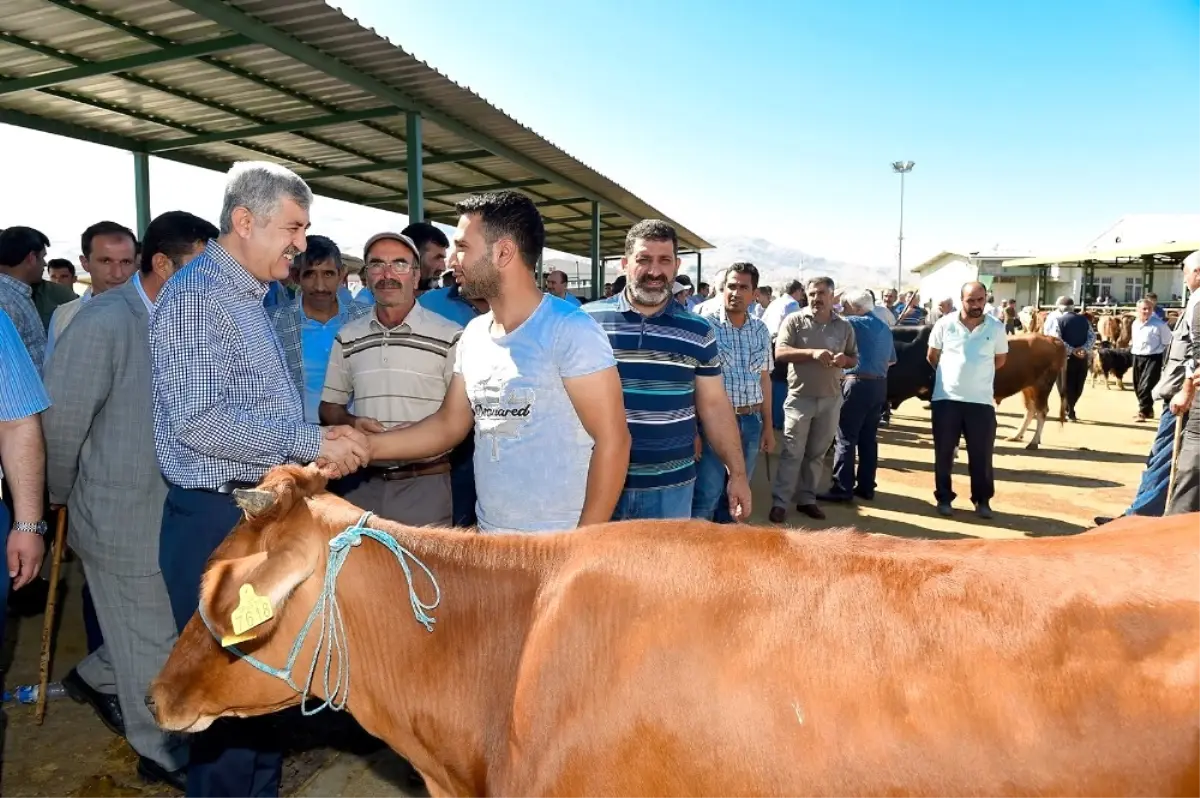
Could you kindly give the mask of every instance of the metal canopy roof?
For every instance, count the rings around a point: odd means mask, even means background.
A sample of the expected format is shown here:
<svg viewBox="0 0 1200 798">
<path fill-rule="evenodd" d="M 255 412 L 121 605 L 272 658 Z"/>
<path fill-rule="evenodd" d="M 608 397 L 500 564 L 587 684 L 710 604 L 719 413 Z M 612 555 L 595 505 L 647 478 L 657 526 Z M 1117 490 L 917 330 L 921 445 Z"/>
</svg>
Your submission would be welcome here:
<svg viewBox="0 0 1200 798">
<path fill-rule="evenodd" d="M 661 218 L 676 226 L 681 248 L 706 249 L 713 245 L 537 135 L 494 106 L 320 0 L 51 0 L 5 0 L 0 33 L 0 121 L 221 171 L 237 160 L 262 159 L 283 163 L 304 177 L 316 194 L 407 214 L 407 141 L 414 133 L 408 112 L 420 113 L 425 218 L 455 226 L 454 202 L 474 191 L 517 187 L 539 203 L 547 228 L 547 247 L 586 257 L 591 253 L 591 202 L 601 203 L 601 256 L 621 255 L 627 227 L 641 218 Z"/>
<path fill-rule="evenodd" d="M 1084 252 L 1056 256 L 1034 257 L 1005 260 L 1002 264 L 1002 268 L 1013 268 L 1059 264 L 1081 264 L 1102 265 L 1115 268 L 1126 266 L 1144 266 L 1144 258 L 1152 258 L 1155 268 L 1175 266 L 1194 251 L 1200 250 L 1200 240 L 1191 242 L 1168 242 L 1138 247 L 1104 251 Z"/>
</svg>

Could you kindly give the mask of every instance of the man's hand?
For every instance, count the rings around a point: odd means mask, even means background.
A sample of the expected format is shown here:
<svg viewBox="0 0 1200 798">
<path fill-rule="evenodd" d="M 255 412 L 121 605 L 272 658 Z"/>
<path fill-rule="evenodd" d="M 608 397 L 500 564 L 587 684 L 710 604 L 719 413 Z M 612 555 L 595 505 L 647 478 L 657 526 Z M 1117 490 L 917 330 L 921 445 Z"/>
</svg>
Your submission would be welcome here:
<svg viewBox="0 0 1200 798">
<path fill-rule="evenodd" d="M 352 424 L 354 429 L 365 434 L 374 434 L 381 433 L 385 431 L 383 427 L 378 420 L 369 417 L 357 416 Z"/>
<path fill-rule="evenodd" d="M 775 439 L 773 429 L 769 427 L 764 429 L 760 442 L 760 451 L 766 453 L 770 453 L 774 451 L 776 442 Z"/>
<path fill-rule="evenodd" d="M 818 350 L 814 355 L 814 359 L 821 363 L 823 366 L 832 366 L 836 357 L 834 355 L 831 351 L 822 349 L 824 350 Z"/>
<path fill-rule="evenodd" d="M 1196 388 L 1194 380 L 1184 382 L 1183 387 L 1174 395 L 1169 404 L 1170 411 L 1177 417 L 1181 416 L 1188 411 L 1194 397 Z"/>
<path fill-rule="evenodd" d="M 30 582 L 39 572 L 45 552 L 45 544 L 42 536 L 35 533 L 10 531 L 7 544 L 7 560 L 12 589 L 18 590 Z"/>
<path fill-rule="evenodd" d="M 743 522 L 749 519 L 751 512 L 751 490 L 745 474 L 736 476 L 730 475 L 727 488 L 730 516 L 736 521 Z"/>
<path fill-rule="evenodd" d="M 1086 350 L 1079 348 L 1081 349 L 1076 349 L 1071 353 L 1074 357 L 1082 359 L 1082 358 L 1086 358 L 1088 354 Z"/>
<path fill-rule="evenodd" d="M 364 434 L 352 427 L 341 425 L 323 428 L 324 435 L 316 463 L 328 477 L 337 478 L 345 476 L 368 464 L 370 460 L 370 448 Z"/>
<path fill-rule="evenodd" d="M 839 353 L 833 357 L 833 364 L 840 368 L 846 368 L 850 366 L 851 360 L 848 356 L 843 353 Z"/>
</svg>

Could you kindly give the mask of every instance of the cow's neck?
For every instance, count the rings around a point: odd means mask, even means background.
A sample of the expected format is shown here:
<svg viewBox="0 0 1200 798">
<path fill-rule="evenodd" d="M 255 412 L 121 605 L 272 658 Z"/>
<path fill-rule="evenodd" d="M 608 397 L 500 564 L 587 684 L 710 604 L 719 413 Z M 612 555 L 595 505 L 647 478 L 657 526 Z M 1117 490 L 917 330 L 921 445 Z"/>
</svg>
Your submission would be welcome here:
<svg viewBox="0 0 1200 798">
<path fill-rule="evenodd" d="M 406 757 L 431 782 L 436 793 L 483 794 L 506 758 L 516 676 L 542 573 L 557 551 L 543 539 L 497 537 L 443 530 L 419 530 L 374 519 L 370 526 L 386 529 L 431 570 L 441 590 L 441 603 L 431 614 L 436 619 L 432 633 L 414 618 L 407 581 L 394 556 L 382 546 L 365 541 L 347 560 L 339 581 L 339 592 L 354 590 L 356 601 L 343 600 L 352 676 L 348 708 L 362 726 Z M 421 568 L 410 562 L 417 595 L 428 604 L 435 592 Z"/>
</svg>

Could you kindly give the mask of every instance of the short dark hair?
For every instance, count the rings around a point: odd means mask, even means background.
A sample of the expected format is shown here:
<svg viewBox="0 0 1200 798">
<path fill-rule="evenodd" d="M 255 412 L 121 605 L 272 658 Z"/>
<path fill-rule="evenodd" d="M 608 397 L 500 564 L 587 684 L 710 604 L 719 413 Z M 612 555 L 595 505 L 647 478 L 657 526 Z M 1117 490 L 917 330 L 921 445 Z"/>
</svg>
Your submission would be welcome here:
<svg viewBox="0 0 1200 798">
<path fill-rule="evenodd" d="M 50 244 L 48 237 L 43 233 L 31 227 L 19 226 L 12 226 L 0 232 L 0 266 L 7 267 L 15 267 L 21 264 L 30 254 L 42 252 L 48 248 Z"/>
<path fill-rule="evenodd" d="M 815 285 L 826 285 L 830 291 L 834 291 L 836 288 L 834 280 L 830 277 L 826 276 L 816 276 L 808 279 L 806 283 L 806 288 Z"/>
<path fill-rule="evenodd" d="M 455 204 L 455 209 L 461 215 L 478 215 L 482 222 L 485 242 L 490 246 L 500 239 L 506 237 L 512 239 L 526 266 L 532 270 L 536 268 L 545 245 L 545 227 L 540 213 L 531 199 L 522 193 L 511 190 L 472 194 Z"/>
<path fill-rule="evenodd" d="M 794 279 L 788 282 L 785 286 L 784 291 L 785 294 L 790 295 L 799 290 L 802 290 L 804 287 L 800 280 Z"/>
<path fill-rule="evenodd" d="M 96 236 L 121 235 L 128 236 L 133 243 L 136 251 L 138 244 L 137 236 L 127 227 L 111 221 L 101 221 L 90 226 L 84 231 L 81 237 L 81 250 L 84 257 L 90 257 L 93 242 Z"/>
<path fill-rule="evenodd" d="M 165 254 L 178 268 L 183 257 L 188 254 L 197 242 L 206 242 L 219 236 L 219 231 L 215 225 L 199 217 L 184 211 L 168 211 L 154 218 L 147 227 L 140 257 L 140 271 L 149 274 L 153 268 L 153 258 L 155 254 Z"/>
<path fill-rule="evenodd" d="M 710 284 L 706 282 L 699 282 L 697 287 L 699 291 L 704 291 L 710 288 Z"/>
<path fill-rule="evenodd" d="M 725 269 L 723 275 L 722 284 L 727 283 L 728 277 L 730 273 L 745 274 L 749 274 L 752 284 L 752 288 L 758 289 L 759 273 L 757 269 L 752 263 L 746 262 L 735 262 Z"/>
<path fill-rule="evenodd" d="M 296 256 L 296 275 L 302 275 L 305 270 L 327 260 L 332 260 L 336 268 L 340 270 L 344 266 L 340 250 L 334 241 L 327 237 L 319 235 L 307 235 L 306 240 L 306 251 Z"/>
<path fill-rule="evenodd" d="M 448 248 L 450 244 L 449 240 L 445 233 L 429 222 L 422 221 L 411 223 L 400 232 L 409 237 L 417 246 L 419 250 L 423 250 L 427 244 L 432 243 L 443 248 Z"/>
<path fill-rule="evenodd" d="M 77 275 L 75 266 L 70 260 L 63 258 L 55 258 L 48 261 L 46 265 L 48 270 L 57 268 L 62 269 L 67 269 L 73 277 Z"/>
<path fill-rule="evenodd" d="M 630 228 L 626 235 L 624 253 L 628 257 L 633 251 L 634 243 L 638 240 L 671 241 L 673 253 L 678 254 L 678 239 L 675 229 L 665 221 L 654 219 L 647 219 L 638 222 Z"/>
</svg>

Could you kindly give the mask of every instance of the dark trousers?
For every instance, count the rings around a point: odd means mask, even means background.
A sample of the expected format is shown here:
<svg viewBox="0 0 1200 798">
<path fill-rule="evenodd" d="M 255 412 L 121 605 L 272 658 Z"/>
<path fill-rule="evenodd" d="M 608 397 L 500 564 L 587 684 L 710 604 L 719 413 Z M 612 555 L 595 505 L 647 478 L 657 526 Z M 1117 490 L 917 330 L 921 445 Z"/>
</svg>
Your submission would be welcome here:
<svg viewBox="0 0 1200 798">
<path fill-rule="evenodd" d="M 836 437 L 832 493 L 848 497 L 857 489 L 860 494 L 871 496 L 875 492 L 878 457 L 878 429 L 886 401 L 887 389 L 886 379 L 864 379 L 851 376 L 844 380 L 842 387 L 843 400 Z M 856 472 L 856 453 L 858 460 Z"/>
<path fill-rule="evenodd" d="M 1157 384 L 1161 376 L 1163 363 L 1163 354 L 1154 355 L 1133 355 L 1133 375 L 1134 387 L 1139 406 L 1139 413 L 1146 418 L 1153 418 L 1153 389 Z"/>
<path fill-rule="evenodd" d="M 932 422 L 935 451 L 935 499 L 940 503 L 953 501 L 956 495 L 953 490 L 951 476 L 955 453 L 961 437 L 966 438 L 971 489 L 971 501 L 975 503 L 989 501 L 994 496 L 994 477 L 992 461 L 997 424 L 994 405 L 945 400 L 932 401 Z"/>
<path fill-rule="evenodd" d="M 1088 357 L 1068 356 L 1066 365 L 1058 378 L 1057 384 L 1058 390 L 1066 405 L 1066 413 L 1069 418 L 1075 419 L 1075 407 L 1083 392 L 1088 371 Z"/>
<path fill-rule="evenodd" d="M 476 509 L 477 496 L 473 466 L 474 444 L 474 433 L 470 432 L 464 441 L 451 450 L 449 457 L 451 465 L 450 479 L 451 483 L 453 525 L 457 527 L 472 527 L 477 524 Z"/>
<path fill-rule="evenodd" d="M 171 486 L 165 501 L 160 540 L 160 564 L 176 624 L 181 632 L 197 609 L 202 575 L 207 559 L 238 523 L 242 515 L 232 496 Z M 283 759 L 279 744 L 267 718 L 239 719 L 226 718 L 217 721 L 207 730 L 192 737 L 187 778 L 187 796 L 275 796 L 279 794 Z"/>
<path fill-rule="evenodd" d="M 1176 469 L 1176 479 L 1173 491 L 1166 509 L 1165 515 L 1185 514 L 1200 511 L 1200 395 L 1192 401 L 1177 454 Z"/>
</svg>

